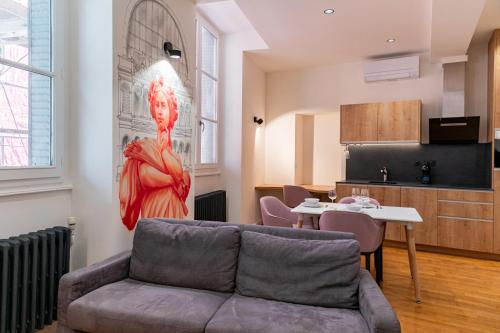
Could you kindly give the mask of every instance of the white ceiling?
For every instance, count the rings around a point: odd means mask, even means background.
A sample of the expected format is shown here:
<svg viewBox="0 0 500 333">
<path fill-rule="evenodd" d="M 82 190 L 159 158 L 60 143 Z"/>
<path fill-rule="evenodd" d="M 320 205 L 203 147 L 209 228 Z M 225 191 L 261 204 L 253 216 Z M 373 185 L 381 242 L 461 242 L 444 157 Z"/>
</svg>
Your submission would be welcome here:
<svg viewBox="0 0 500 333">
<path fill-rule="evenodd" d="M 276 71 L 338 63 L 358 61 L 376 57 L 425 52 L 429 50 L 432 0 L 272 0 L 235 0 L 261 36 L 271 48 L 267 50 L 255 52 L 255 61 L 266 71 Z M 331 15 L 323 15 L 324 8 L 335 8 L 335 13 Z M 391 44 L 385 42 L 389 38 L 396 38 L 398 42 Z"/>
<path fill-rule="evenodd" d="M 487 42 L 489 39 L 493 30 L 500 28 L 500 0 L 487 0 L 475 32 L 473 38 L 472 43 L 480 43 Z"/>
<path fill-rule="evenodd" d="M 434 61 L 464 55 L 471 41 L 486 41 L 494 28 L 500 28 L 500 0 L 198 0 L 198 7 L 223 33 L 230 34 L 237 32 L 255 30 L 269 48 L 263 50 L 250 51 L 255 62 L 266 71 L 279 71 L 349 62 L 411 54 L 431 53 Z M 325 8 L 335 8 L 335 13 L 331 15 L 322 14 Z M 397 38 L 396 43 L 386 43 L 387 38 Z"/>
</svg>

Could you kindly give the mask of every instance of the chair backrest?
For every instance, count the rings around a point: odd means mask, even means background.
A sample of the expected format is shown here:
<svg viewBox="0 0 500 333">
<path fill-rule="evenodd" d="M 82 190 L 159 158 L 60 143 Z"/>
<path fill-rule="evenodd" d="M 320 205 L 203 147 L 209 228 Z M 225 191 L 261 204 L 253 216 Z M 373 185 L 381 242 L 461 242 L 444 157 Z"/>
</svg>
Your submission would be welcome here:
<svg viewBox="0 0 500 333">
<path fill-rule="evenodd" d="M 289 207 L 282 203 L 278 198 L 271 196 L 266 196 L 261 198 L 260 197 L 260 202 L 262 218 L 263 224 L 267 226 L 289 227 L 293 227 L 293 223 L 297 223 L 298 218 L 297 214 L 291 212 Z"/>
<path fill-rule="evenodd" d="M 300 186 L 290 185 L 284 185 L 283 188 L 283 193 L 284 201 L 285 205 L 291 208 L 294 208 L 303 203 L 305 198 L 309 198 L 313 197 L 309 191 Z"/>
<path fill-rule="evenodd" d="M 385 230 L 385 222 L 376 221 L 366 214 L 360 213 L 340 211 L 326 211 L 321 215 L 319 223 L 320 229 L 321 230 L 347 232 L 353 233 L 360 244 L 361 252 L 364 253 L 370 253 L 375 251 L 383 242 Z"/>
<path fill-rule="evenodd" d="M 344 197 L 338 202 L 341 204 L 350 204 L 355 202 L 355 199 L 352 197 Z M 380 204 L 376 199 L 372 198 L 370 198 L 370 203 L 376 206 L 380 206 Z"/>
</svg>

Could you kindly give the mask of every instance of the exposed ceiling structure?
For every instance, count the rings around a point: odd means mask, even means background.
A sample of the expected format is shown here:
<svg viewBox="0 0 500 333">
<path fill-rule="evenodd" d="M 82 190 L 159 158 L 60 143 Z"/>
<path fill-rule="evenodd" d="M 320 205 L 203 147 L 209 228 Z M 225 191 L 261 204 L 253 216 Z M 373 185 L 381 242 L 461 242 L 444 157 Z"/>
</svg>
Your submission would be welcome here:
<svg viewBox="0 0 500 333">
<path fill-rule="evenodd" d="M 500 0 L 305 0 L 198 0 L 199 8 L 205 8 L 204 14 L 212 20 L 225 33 L 252 29 L 258 34 L 269 48 L 251 51 L 255 62 L 266 71 L 279 71 L 349 62 L 363 61 L 369 59 L 428 53 L 435 62 L 447 62 L 462 58 L 466 53 L 471 41 L 487 40 L 492 30 L 500 27 Z M 324 10 L 330 8 L 335 9 L 333 14 L 325 15 Z M 387 39 L 396 39 L 392 44 Z"/>
</svg>

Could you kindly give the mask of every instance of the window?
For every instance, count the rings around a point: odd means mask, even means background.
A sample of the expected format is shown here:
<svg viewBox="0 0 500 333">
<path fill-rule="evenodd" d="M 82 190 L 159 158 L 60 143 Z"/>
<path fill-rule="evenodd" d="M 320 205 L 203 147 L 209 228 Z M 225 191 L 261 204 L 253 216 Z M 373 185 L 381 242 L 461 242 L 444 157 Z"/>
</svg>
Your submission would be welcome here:
<svg viewBox="0 0 500 333">
<path fill-rule="evenodd" d="M 18 169 L 46 169 L 55 168 L 53 93 L 55 76 L 53 71 L 52 0 L 1 0 L 0 5 L 0 179 L 13 179 L 17 176 L 6 177 L 6 172 Z M 17 178 L 40 178 L 46 176 L 55 176 L 51 173 L 43 174 L 43 172 L 32 176 L 23 176 Z"/>
<path fill-rule="evenodd" d="M 197 80 L 198 92 L 198 111 L 199 123 L 197 153 L 197 168 L 217 168 L 218 162 L 218 134 L 219 130 L 218 107 L 219 73 L 219 40 L 218 35 L 214 29 L 206 22 L 199 17 L 198 24 Z"/>
</svg>

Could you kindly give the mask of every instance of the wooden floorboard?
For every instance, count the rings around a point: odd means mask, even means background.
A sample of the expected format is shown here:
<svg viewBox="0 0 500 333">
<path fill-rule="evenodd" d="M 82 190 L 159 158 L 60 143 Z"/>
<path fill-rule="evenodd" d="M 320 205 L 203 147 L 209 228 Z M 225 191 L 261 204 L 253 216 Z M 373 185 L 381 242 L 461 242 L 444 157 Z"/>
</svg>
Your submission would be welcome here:
<svg viewBox="0 0 500 333">
<path fill-rule="evenodd" d="M 500 262 L 418 251 L 417 259 L 421 282 L 422 304 L 416 304 L 414 300 L 413 286 L 409 271 L 407 251 L 403 249 L 388 247 L 384 247 L 384 279 L 381 288 L 398 315 L 404 333 L 421 332 L 500 332 Z M 372 262 L 372 271 L 374 266 Z"/>
</svg>

